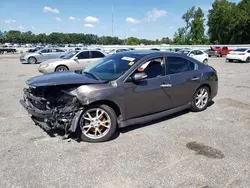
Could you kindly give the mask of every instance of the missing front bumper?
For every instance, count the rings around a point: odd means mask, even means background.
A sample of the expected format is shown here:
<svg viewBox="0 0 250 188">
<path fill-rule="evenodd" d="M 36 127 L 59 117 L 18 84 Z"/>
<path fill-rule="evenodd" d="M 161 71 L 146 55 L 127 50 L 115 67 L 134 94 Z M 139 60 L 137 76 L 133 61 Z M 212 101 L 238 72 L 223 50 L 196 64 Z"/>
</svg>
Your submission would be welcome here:
<svg viewBox="0 0 250 188">
<path fill-rule="evenodd" d="M 63 108 L 59 109 L 55 108 L 48 110 L 41 110 L 37 108 L 33 105 L 34 101 L 39 103 L 39 102 L 43 101 L 45 103 L 47 102 L 46 99 L 39 97 L 34 96 L 30 94 L 26 89 L 24 92 L 24 97 L 20 102 L 21 104 L 31 116 L 32 120 L 40 127 L 50 135 L 51 135 L 51 131 L 57 129 L 61 129 L 65 131 L 65 135 L 72 132 L 75 132 L 78 125 L 79 120 L 84 108 L 75 106 L 74 99 L 71 106 L 64 106 Z"/>
</svg>

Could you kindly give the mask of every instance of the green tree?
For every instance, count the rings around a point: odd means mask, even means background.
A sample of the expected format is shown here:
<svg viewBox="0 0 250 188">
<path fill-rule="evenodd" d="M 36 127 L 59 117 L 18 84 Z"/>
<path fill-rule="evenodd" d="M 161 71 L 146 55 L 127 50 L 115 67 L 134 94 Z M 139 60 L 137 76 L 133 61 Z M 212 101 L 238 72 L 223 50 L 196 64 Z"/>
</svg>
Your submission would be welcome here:
<svg viewBox="0 0 250 188">
<path fill-rule="evenodd" d="M 191 23 L 190 36 L 192 45 L 193 44 L 203 44 L 204 40 L 204 34 L 205 30 L 204 23 L 204 14 L 201 8 L 199 6 L 198 8 L 195 12 L 193 16 L 193 19 Z"/>
<path fill-rule="evenodd" d="M 172 40 L 168 37 L 163 37 L 160 42 L 162 44 L 171 44 L 172 42 Z"/>
<path fill-rule="evenodd" d="M 241 44 L 249 44 L 250 42 L 250 32 L 249 34 L 250 28 L 250 1 L 248 0 L 241 0 L 235 9 L 235 14 L 237 17 L 235 20 L 235 26 L 234 39 L 233 37 L 234 43 Z"/>
<path fill-rule="evenodd" d="M 184 28 L 179 28 L 177 32 L 176 31 L 174 35 L 173 42 L 175 44 L 181 45 L 185 44 L 185 33 L 186 29 Z"/>
<path fill-rule="evenodd" d="M 191 7 L 193 8 L 188 9 L 188 10 L 182 17 L 182 18 L 184 21 L 186 25 L 185 28 L 185 40 L 187 43 L 189 38 L 188 34 L 189 36 L 189 31 L 191 24 L 191 22 L 194 16 L 195 12 L 195 6 Z"/>
<path fill-rule="evenodd" d="M 236 33 L 235 27 L 237 24 L 239 17 L 238 17 L 240 12 L 237 11 L 237 7 L 235 3 L 229 2 L 226 0 L 215 0 L 213 4 L 212 5 L 212 9 L 209 10 L 208 18 L 208 22 L 207 24 L 209 28 L 208 33 L 210 37 L 211 42 L 216 42 L 216 41 L 221 44 L 226 44 L 235 43 L 235 41 L 234 37 Z"/>
<path fill-rule="evenodd" d="M 21 32 L 19 31 L 13 30 L 11 30 L 7 32 L 5 36 L 5 41 L 8 42 L 14 42 L 18 43 L 22 42 Z"/>
<path fill-rule="evenodd" d="M 0 43 L 3 43 L 4 35 L 4 34 L 0 29 Z"/>
<path fill-rule="evenodd" d="M 129 37 L 125 42 L 126 45 L 139 45 L 140 44 L 140 40 L 134 37 Z"/>
</svg>

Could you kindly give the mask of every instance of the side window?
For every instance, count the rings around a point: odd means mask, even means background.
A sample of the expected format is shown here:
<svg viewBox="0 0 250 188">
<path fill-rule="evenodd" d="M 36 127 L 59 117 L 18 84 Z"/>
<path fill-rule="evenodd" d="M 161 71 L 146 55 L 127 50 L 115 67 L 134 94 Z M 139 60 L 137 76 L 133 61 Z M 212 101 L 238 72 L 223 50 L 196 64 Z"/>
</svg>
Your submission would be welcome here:
<svg viewBox="0 0 250 188">
<path fill-rule="evenodd" d="M 86 51 L 82 52 L 77 55 L 78 59 L 89 59 L 90 58 L 89 53 L 89 51 Z"/>
<path fill-rule="evenodd" d="M 64 52 L 64 51 L 60 49 L 56 49 L 56 52 Z"/>
<path fill-rule="evenodd" d="M 40 52 L 42 53 L 50 53 L 51 51 L 51 49 L 45 49 Z"/>
<path fill-rule="evenodd" d="M 194 70 L 195 68 L 195 64 L 194 63 L 189 61 L 189 68 L 190 70 Z"/>
<path fill-rule="evenodd" d="M 100 58 L 104 57 L 104 54 L 98 51 L 91 51 L 92 57 L 93 58 Z"/>
<path fill-rule="evenodd" d="M 55 49 L 50 50 L 53 52 L 51 53 L 54 53 L 58 51 Z"/>
<path fill-rule="evenodd" d="M 196 51 L 194 50 L 189 53 L 195 55 L 196 55 Z"/>
<path fill-rule="evenodd" d="M 198 50 L 196 50 L 196 55 L 202 55 L 204 53 L 202 51 Z"/>
<path fill-rule="evenodd" d="M 250 53 L 250 50 L 248 50 L 247 53 Z"/>
<path fill-rule="evenodd" d="M 147 74 L 147 78 L 156 78 L 154 77 L 165 75 L 165 69 L 164 58 L 156 58 L 158 59 L 153 59 L 149 61 L 148 61 L 143 64 L 138 68 L 137 69 L 135 72 L 135 73 L 144 72 Z"/>
<path fill-rule="evenodd" d="M 168 57 L 167 60 L 168 71 L 166 72 L 169 74 L 175 74 L 188 71 L 190 70 L 189 65 L 189 61 L 184 58 L 178 57 Z M 194 64 L 193 67 L 194 69 Z"/>
</svg>

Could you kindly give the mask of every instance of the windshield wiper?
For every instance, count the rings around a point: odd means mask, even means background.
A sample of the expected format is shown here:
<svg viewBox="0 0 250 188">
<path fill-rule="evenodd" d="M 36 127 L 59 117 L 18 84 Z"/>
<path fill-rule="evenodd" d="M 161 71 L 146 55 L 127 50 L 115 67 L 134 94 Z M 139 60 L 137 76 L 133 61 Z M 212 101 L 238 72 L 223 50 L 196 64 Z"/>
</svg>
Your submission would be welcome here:
<svg viewBox="0 0 250 188">
<path fill-rule="evenodd" d="M 83 72 L 83 73 L 91 76 L 97 80 L 100 80 L 100 78 L 99 78 L 92 73 L 84 71 Z"/>
</svg>

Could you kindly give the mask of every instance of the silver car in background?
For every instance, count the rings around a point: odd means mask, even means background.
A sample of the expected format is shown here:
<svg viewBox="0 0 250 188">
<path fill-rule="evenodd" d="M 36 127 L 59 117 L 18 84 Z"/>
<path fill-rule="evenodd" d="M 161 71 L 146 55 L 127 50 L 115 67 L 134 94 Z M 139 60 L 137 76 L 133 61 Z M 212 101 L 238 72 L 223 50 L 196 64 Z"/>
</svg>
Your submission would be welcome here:
<svg viewBox="0 0 250 188">
<path fill-rule="evenodd" d="M 80 51 L 73 51 L 64 56 L 59 59 L 47 60 L 40 64 L 38 68 L 38 71 L 42 73 L 59 72 L 70 70 L 81 70 L 83 69 L 90 64 L 94 63 L 99 60 L 99 59 L 104 57 L 108 55 L 107 54 L 101 51 L 97 50 L 84 50 Z"/>
<path fill-rule="evenodd" d="M 23 64 L 27 63 L 32 64 L 40 63 L 47 60 L 59 58 L 67 53 L 67 52 L 61 49 L 53 48 L 46 48 L 37 51 L 33 53 L 29 53 L 23 54 L 20 56 L 20 62 Z"/>
</svg>

